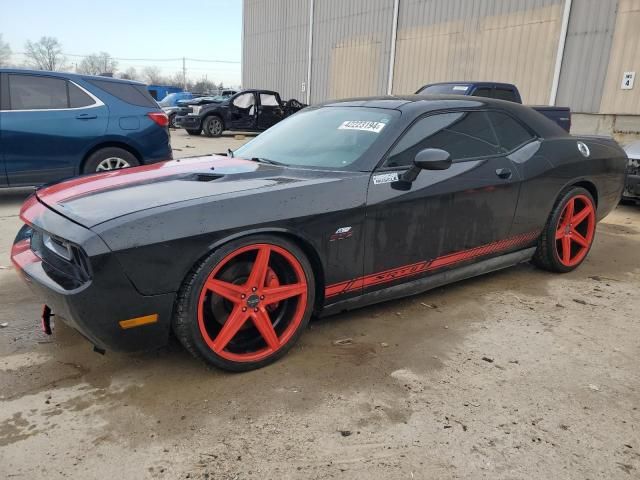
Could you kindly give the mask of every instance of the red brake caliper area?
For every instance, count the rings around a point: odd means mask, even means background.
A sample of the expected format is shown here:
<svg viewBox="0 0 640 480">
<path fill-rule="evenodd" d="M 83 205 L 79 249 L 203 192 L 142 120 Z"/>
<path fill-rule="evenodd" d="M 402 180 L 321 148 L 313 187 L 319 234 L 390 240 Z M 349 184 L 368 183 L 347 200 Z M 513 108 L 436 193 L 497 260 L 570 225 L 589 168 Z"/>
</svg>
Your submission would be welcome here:
<svg viewBox="0 0 640 480">
<path fill-rule="evenodd" d="M 254 244 L 236 250 L 225 257 L 214 269 L 207 280 L 200 294 L 198 309 L 199 329 L 207 345 L 217 354 L 229 360 L 243 362 L 256 361 L 266 358 L 282 347 L 293 335 L 302 321 L 306 309 L 307 295 L 307 285 L 303 268 L 295 256 L 280 246 L 269 244 Z M 204 305 L 209 292 L 225 299 L 232 303 L 232 310 L 215 338 L 211 338 L 205 324 Z M 244 284 L 238 285 L 217 279 L 216 275 L 227 265 L 234 261 L 238 256 L 248 252 L 255 252 L 255 258 L 248 278 Z M 253 323 L 263 340 L 266 346 L 255 351 L 238 353 L 229 351 L 228 345 L 248 320 Z M 285 328 L 280 334 L 276 333 L 270 315 L 283 301 L 296 298 L 296 306 L 284 321 Z M 274 254 L 285 260 L 296 278 L 295 282 L 282 285 L 279 278 L 269 264 Z"/>
</svg>

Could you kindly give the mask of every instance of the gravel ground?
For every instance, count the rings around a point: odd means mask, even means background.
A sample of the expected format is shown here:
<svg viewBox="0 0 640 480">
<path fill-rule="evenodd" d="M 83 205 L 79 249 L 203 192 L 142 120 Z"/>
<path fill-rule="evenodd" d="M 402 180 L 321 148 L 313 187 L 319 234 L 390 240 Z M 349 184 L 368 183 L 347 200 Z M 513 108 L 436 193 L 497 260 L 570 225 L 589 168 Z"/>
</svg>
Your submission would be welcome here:
<svg viewBox="0 0 640 480">
<path fill-rule="evenodd" d="M 8 262 L 9 247 L 20 223 L 16 215 L 27 190 L 3 190 L 0 195 L 0 319 L 9 325 L 0 329 L 0 477 L 32 479 L 82 478 L 309 479 L 322 478 L 371 479 L 451 478 L 640 479 L 640 238 L 640 207 L 621 206 L 599 225 L 595 245 L 584 266 L 567 275 L 554 275 L 523 265 L 404 299 L 313 322 L 299 344 L 281 362 L 259 371 L 232 375 L 205 367 L 174 344 L 160 351 L 143 354 L 95 354 L 85 340 L 61 323 L 50 338 L 38 332 L 39 302 L 20 281 Z M 176 132 L 172 141 L 178 157 L 234 148 L 244 140 L 195 138 Z"/>
</svg>

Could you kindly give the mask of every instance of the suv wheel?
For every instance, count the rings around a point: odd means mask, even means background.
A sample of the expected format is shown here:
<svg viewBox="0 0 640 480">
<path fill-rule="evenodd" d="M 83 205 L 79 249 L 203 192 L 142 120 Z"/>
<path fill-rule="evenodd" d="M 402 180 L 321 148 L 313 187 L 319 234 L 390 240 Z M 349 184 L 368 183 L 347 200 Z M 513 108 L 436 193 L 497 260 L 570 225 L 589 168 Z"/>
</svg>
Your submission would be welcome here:
<svg viewBox="0 0 640 480">
<path fill-rule="evenodd" d="M 114 170 L 124 168 L 136 166 L 140 165 L 140 163 L 134 155 L 128 151 L 117 147 L 107 147 L 94 152 L 87 160 L 84 165 L 82 172 L 83 174 Z"/>
</svg>

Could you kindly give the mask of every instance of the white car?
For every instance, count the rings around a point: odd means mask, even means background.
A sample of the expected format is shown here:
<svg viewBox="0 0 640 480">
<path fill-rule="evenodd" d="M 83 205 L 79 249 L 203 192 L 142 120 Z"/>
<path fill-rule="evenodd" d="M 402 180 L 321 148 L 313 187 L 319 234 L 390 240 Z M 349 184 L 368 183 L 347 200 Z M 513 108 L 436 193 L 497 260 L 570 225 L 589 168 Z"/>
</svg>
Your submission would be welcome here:
<svg viewBox="0 0 640 480">
<path fill-rule="evenodd" d="M 640 201 L 640 141 L 636 141 L 624 147 L 624 149 L 629 159 L 627 170 L 627 177 L 625 187 L 623 194 L 623 199 L 630 200 Z"/>
</svg>

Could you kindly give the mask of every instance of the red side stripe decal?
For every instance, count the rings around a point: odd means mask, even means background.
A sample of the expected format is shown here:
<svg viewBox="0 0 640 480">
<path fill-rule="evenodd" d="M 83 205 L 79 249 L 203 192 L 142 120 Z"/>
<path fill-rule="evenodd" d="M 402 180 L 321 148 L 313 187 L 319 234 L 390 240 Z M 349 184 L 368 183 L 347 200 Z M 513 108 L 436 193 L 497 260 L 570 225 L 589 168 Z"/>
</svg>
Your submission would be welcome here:
<svg viewBox="0 0 640 480">
<path fill-rule="evenodd" d="M 325 290 L 325 296 L 330 297 L 356 290 L 376 285 L 395 281 L 395 280 L 416 275 L 425 272 L 435 270 L 480 257 L 521 247 L 531 243 L 539 236 L 539 232 L 529 232 L 478 247 L 449 254 L 430 260 L 426 260 L 412 264 L 388 270 L 327 286 Z"/>
</svg>

